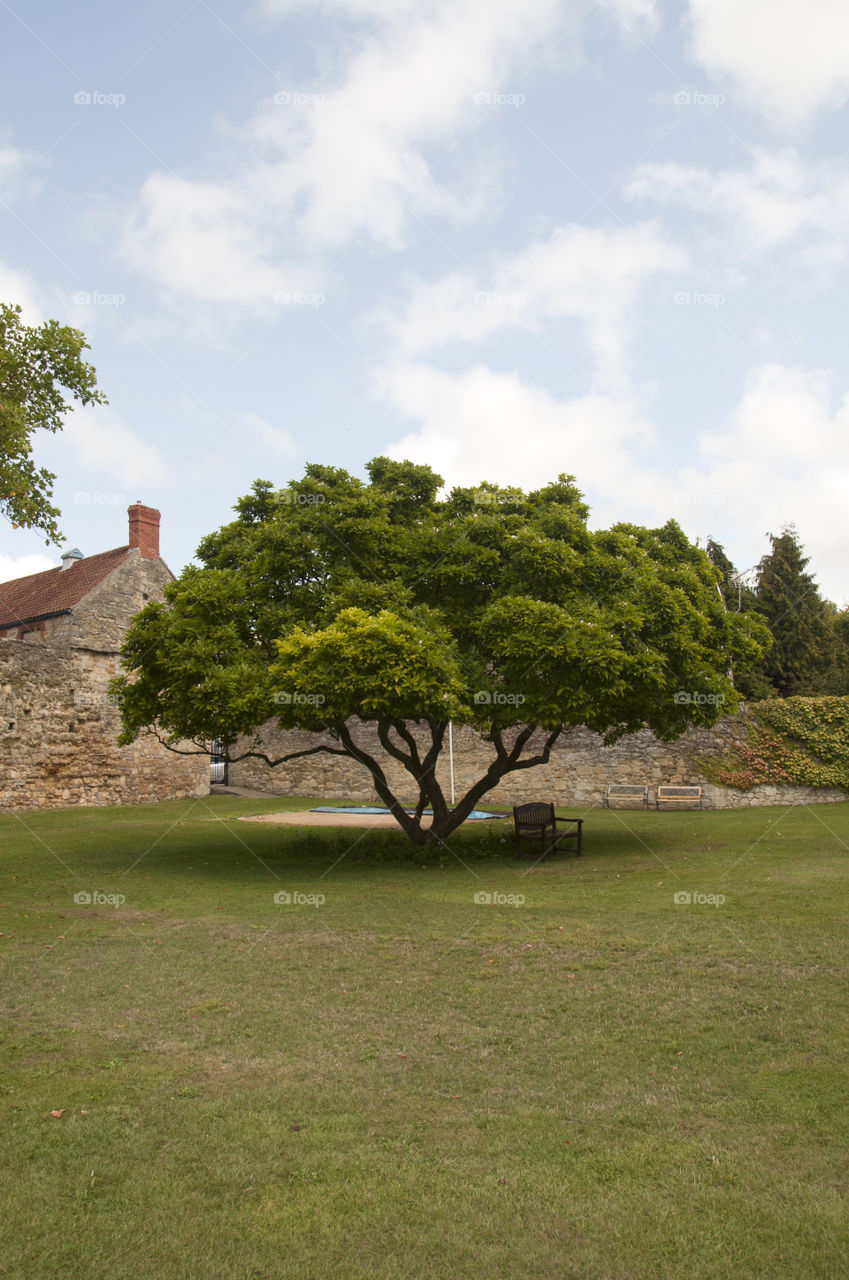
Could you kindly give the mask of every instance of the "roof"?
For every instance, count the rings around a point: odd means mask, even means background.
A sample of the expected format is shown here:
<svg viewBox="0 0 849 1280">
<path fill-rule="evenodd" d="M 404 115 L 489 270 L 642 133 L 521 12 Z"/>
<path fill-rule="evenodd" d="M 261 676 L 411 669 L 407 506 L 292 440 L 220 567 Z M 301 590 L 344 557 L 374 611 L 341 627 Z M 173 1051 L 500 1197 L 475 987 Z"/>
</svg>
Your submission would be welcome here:
<svg viewBox="0 0 849 1280">
<path fill-rule="evenodd" d="M 0 630 L 16 625 L 68 612 L 125 560 L 130 549 L 128 545 L 75 561 L 68 569 L 56 568 L 0 584 Z"/>
</svg>

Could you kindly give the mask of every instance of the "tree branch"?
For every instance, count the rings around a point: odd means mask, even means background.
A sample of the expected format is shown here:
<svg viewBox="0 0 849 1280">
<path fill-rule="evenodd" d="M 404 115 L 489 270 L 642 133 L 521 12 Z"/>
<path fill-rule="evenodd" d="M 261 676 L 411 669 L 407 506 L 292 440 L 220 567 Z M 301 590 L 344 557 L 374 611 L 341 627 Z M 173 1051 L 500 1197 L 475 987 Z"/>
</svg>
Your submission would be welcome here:
<svg viewBox="0 0 849 1280">
<path fill-rule="evenodd" d="M 238 763 L 247 758 L 254 758 L 262 760 L 271 768 L 275 768 L 282 764 L 294 759 L 324 752 L 330 754 L 346 757 L 350 754 L 347 750 L 323 745 L 288 753 L 273 760 L 266 752 L 251 749 L 232 756 L 226 750 L 223 754 L 228 763 Z M 146 733 L 156 738 L 157 742 L 167 750 L 175 754 L 186 755 L 201 755 L 208 756 L 212 754 L 208 745 L 191 738 L 198 749 L 190 750 L 178 748 L 164 739 L 158 730 L 152 727 L 146 727 Z"/>
</svg>

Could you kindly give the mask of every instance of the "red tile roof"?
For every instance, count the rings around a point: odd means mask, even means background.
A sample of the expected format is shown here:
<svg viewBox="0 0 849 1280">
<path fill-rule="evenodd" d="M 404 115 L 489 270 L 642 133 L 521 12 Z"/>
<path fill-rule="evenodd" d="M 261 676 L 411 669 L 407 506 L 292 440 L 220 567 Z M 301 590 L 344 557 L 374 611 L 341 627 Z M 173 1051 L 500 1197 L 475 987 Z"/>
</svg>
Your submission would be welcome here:
<svg viewBox="0 0 849 1280">
<path fill-rule="evenodd" d="M 130 547 L 125 546 L 75 561 L 68 570 L 56 568 L 0 584 L 0 629 L 48 615 L 69 611 L 108 576 L 127 556 Z"/>
</svg>

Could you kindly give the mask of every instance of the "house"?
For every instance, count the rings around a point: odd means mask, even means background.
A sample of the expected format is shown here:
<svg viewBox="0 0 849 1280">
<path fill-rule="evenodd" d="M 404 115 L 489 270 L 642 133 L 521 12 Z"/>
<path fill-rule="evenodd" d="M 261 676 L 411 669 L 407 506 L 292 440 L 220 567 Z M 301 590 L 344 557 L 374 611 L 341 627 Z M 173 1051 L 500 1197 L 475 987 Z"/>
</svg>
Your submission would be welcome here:
<svg viewBox="0 0 849 1280">
<path fill-rule="evenodd" d="M 207 757 L 178 755 L 166 750 L 152 737 L 142 737 L 128 747 L 119 747 L 120 713 L 109 697 L 109 682 L 119 671 L 119 652 L 131 617 L 149 601 L 163 599 L 164 587 L 175 577 L 159 555 L 160 512 L 139 502 L 129 508 L 128 544 L 87 557 L 76 548 L 61 555 L 61 567 L 0 584 L 0 808 L 18 810 L 75 805 L 134 803 L 208 794 L 209 764 Z"/>
</svg>

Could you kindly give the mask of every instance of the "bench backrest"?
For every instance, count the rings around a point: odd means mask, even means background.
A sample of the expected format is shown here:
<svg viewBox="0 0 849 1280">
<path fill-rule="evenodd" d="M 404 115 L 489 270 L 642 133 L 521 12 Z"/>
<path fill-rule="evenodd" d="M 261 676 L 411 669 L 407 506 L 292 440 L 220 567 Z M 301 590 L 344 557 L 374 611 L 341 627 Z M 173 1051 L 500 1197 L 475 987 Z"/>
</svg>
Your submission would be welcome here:
<svg viewBox="0 0 849 1280">
<path fill-rule="evenodd" d="M 514 821 L 516 826 L 532 826 L 537 827 L 554 824 L 555 818 L 554 805 L 550 803 L 536 802 L 531 802 L 513 808 Z"/>
<path fill-rule="evenodd" d="M 699 786 L 658 786 L 657 791 L 657 795 L 658 799 L 699 799 L 702 794 L 702 788 Z"/>
<path fill-rule="evenodd" d="M 648 786 L 625 784 L 608 784 L 606 788 L 606 794 L 613 797 L 622 796 L 645 796 L 648 792 Z"/>
</svg>

